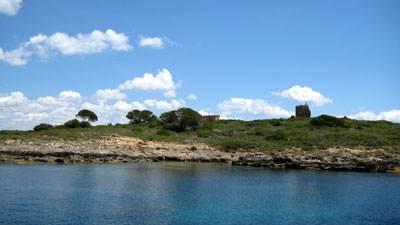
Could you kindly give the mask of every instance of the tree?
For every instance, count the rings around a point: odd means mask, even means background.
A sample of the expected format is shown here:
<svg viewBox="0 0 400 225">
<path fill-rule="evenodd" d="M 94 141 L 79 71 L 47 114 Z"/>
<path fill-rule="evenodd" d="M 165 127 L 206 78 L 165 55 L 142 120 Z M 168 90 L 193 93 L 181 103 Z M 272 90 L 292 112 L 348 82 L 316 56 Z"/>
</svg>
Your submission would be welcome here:
<svg viewBox="0 0 400 225">
<path fill-rule="evenodd" d="M 126 115 L 126 118 L 130 120 L 129 124 L 137 124 L 145 122 L 149 122 L 156 121 L 157 119 L 157 117 L 151 111 L 147 110 L 145 110 L 141 111 L 136 109 L 131 111 Z"/>
<path fill-rule="evenodd" d="M 44 123 L 40 123 L 40 124 L 34 127 L 34 131 L 35 131 L 47 130 L 53 128 L 53 125 Z"/>
<path fill-rule="evenodd" d="M 77 113 L 76 117 L 79 118 L 84 121 L 96 122 L 98 119 L 97 115 L 93 112 L 89 110 L 85 109 L 82 110 Z"/>
<path fill-rule="evenodd" d="M 201 115 L 197 112 L 189 108 L 181 108 L 179 109 L 164 113 L 160 115 L 160 120 L 166 129 L 177 131 L 184 131 L 188 129 L 195 130 L 201 126 L 201 119 L 202 119 Z"/>
</svg>

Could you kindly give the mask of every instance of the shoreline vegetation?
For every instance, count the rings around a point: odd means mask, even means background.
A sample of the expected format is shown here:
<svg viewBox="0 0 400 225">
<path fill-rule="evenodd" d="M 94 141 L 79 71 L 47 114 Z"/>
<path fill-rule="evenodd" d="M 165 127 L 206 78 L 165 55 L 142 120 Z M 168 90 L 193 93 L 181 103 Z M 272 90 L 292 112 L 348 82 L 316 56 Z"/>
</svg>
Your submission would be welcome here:
<svg viewBox="0 0 400 225">
<path fill-rule="evenodd" d="M 400 172 L 400 124 L 393 123 L 386 121 L 361 121 L 344 118 L 338 118 L 324 115 L 307 119 L 294 118 L 245 121 L 236 120 L 202 121 L 192 123 L 184 116 L 186 112 L 193 118 L 199 117 L 191 111 L 187 109 L 172 111 L 161 115 L 162 120 L 156 119 L 152 113 L 144 115 L 148 120 L 137 117 L 141 112 L 129 113 L 131 124 L 102 125 L 92 126 L 86 122 L 84 126 L 76 126 L 72 128 L 65 125 L 53 126 L 42 125 L 35 131 L 0 131 L 0 163 L 107 163 L 149 161 L 153 162 L 166 160 L 200 162 L 222 162 L 234 165 L 321 170 L 379 172 Z"/>
</svg>

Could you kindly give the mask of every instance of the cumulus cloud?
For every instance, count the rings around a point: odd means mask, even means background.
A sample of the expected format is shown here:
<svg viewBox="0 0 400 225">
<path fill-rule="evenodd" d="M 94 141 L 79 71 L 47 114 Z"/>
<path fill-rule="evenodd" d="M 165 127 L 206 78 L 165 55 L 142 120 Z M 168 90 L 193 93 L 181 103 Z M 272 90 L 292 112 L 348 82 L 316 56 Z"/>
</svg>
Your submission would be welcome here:
<svg viewBox="0 0 400 225">
<path fill-rule="evenodd" d="M 31 100 L 25 97 L 22 92 L 13 92 L 9 95 L 0 97 L 0 114 L 3 115 L 0 119 L 0 129 L 30 129 L 34 126 L 42 122 L 57 124 L 61 124 L 67 120 L 73 118 L 79 108 L 81 101 L 81 97 L 79 93 L 71 91 L 65 91 L 54 97 L 49 96 L 45 97 L 41 97 L 35 100 Z"/>
<path fill-rule="evenodd" d="M 297 85 L 281 92 L 275 92 L 272 94 L 295 100 L 302 102 L 310 102 L 316 105 L 317 106 L 321 106 L 328 103 L 332 103 L 331 99 L 325 97 L 321 94 L 319 92 L 313 91 L 311 87 L 305 87 L 297 86 Z"/>
<path fill-rule="evenodd" d="M 198 111 L 199 114 L 204 116 L 207 115 L 212 115 L 214 114 L 207 111 L 210 109 L 203 109 Z"/>
<path fill-rule="evenodd" d="M 111 105 L 107 105 L 102 102 L 98 104 L 93 104 L 89 102 L 87 102 L 83 103 L 81 108 L 83 108 L 91 110 L 97 114 L 99 119 L 98 124 L 103 124 L 108 123 L 111 121 L 115 121 L 119 123 L 124 123 L 128 121 L 125 116 L 130 111 L 134 109 L 136 109 L 143 110 L 147 108 L 141 103 L 137 102 L 133 102 L 129 103 L 124 101 L 119 101 Z"/>
<path fill-rule="evenodd" d="M 185 106 L 185 101 L 182 99 L 177 100 L 173 100 L 169 102 L 165 101 L 158 101 L 154 99 L 147 99 L 149 100 L 145 100 L 144 103 L 147 107 L 158 110 L 174 110 Z"/>
<path fill-rule="evenodd" d="M 197 100 L 197 96 L 193 94 L 191 94 L 187 96 L 187 99 L 192 100 Z"/>
<path fill-rule="evenodd" d="M 265 101 L 260 99 L 254 99 L 236 98 L 232 98 L 219 104 L 218 103 L 218 108 L 221 112 L 221 118 L 228 118 L 229 115 L 234 114 L 260 115 L 270 117 L 289 117 L 295 114 L 294 112 L 285 110 L 278 106 L 271 105 Z"/>
<path fill-rule="evenodd" d="M 165 97 L 176 97 L 176 89 L 181 87 L 181 81 L 174 83 L 171 73 L 168 70 L 164 69 L 155 76 L 149 73 L 145 73 L 143 77 L 137 77 L 132 80 L 128 80 L 124 83 L 119 85 L 119 89 L 124 90 L 135 90 L 153 92 L 164 92 Z"/>
<path fill-rule="evenodd" d="M 97 90 L 94 96 L 98 101 L 116 100 L 122 100 L 127 98 L 127 95 L 123 93 L 121 93 L 119 89 L 108 89 L 100 90 L 102 89 L 98 90 Z"/>
<path fill-rule="evenodd" d="M 26 50 L 22 47 L 17 47 L 19 48 L 10 51 L 4 52 L 1 47 L 0 50 L 0 60 L 2 60 L 14 66 L 25 65 L 29 59 L 29 58 L 32 54 L 31 52 Z"/>
<path fill-rule="evenodd" d="M 25 65 L 32 55 L 36 55 L 44 59 L 48 58 L 50 53 L 60 53 L 64 55 L 91 54 L 99 53 L 109 49 L 116 51 L 128 51 L 133 48 L 129 43 L 129 37 L 121 33 L 117 33 L 109 28 L 106 32 L 103 32 L 96 30 L 89 34 L 79 34 L 75 37 L 70 36 L 67 34 L 58 32 L 50 36 L 39 34 L 31 38 L 26 42 L 22 44 L 16 49 L 9 51 L 4 51 L 0 47 L 0 59 L 12 65 Z"/>
<path fill-rule="evenodd" d="M 378 120 L 385 120 L 397 123 L 400 123 L 400 111 L 399 109 L 395 109 L 393 110 L 381 112 L 378 114 L 376 114 L 371 111 L 366 111 L 355 114 L 348 116 L 348 117 L 352 119 L 365 120 L 373 120 L 371 121 Z"/>
<path fill-rule="evenodd" d="M 176 91 L 172 90 L 170 91 L 168 91 L 163 94 L 166 98 L 171 98 L 176 97 Z"/>
<path fill-rule="evenodd" d="M 1 13 L 12 16 L 16 15 L 20 8 L 21 8 L 22 4 L 22 0 L 0 0 L 0 13 Z"/>
<path fill-rule="evenodd" d="M 140 47 L 148 47 L 157 48 L 159 49 L 164 47 L 164 42 L 162 38 L 156 37 L 142 37 L 144 36 L 140 37 L 139 44 Z"/>
<path fill-rule="evenodd" d="M 99 119 L 98 124 L 104 124 L 112 121 L 123 122 L 127 122 L 125 116 L 127 112 L 136 109 L 142 110 L 147 108 L 144 104 L 137 102 L 131 102 L 119 101 L 111 105 L 107 105 L 104 101 L 97 104 L 86 102 L 82 103 L 82 97 L 79 92 L 69 91 L 64 91 L 54 97 L 52 96 L 40 97 L 33 100 L 29 99 L 21 92 L 13 92 L 10 94 L 0 96 L 0 129 L 22 129 L 24 130 L 31 129 L 36 125 L 40 123 L 48 123 L 57 125 L 62 124 L 68 120 L 73 119 L 78 111 L 85 108 L 93 111 L 98 115 Z"/>
</svg>

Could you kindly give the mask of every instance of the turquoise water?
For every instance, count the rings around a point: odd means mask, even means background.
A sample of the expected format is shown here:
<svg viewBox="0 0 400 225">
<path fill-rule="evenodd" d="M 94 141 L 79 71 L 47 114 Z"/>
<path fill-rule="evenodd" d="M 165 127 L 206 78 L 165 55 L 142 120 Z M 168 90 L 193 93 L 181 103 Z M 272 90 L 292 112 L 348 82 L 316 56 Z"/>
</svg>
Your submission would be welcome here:
<svg viewBox="0 0 400 225">
<path fill-rule="evenodd" d="M 24 165 L 0 164 L 0 224 L 7 224 L 400 224 L 400 174 L 307 171 L 301 170 L 273 170 L 264 168 L 234 167 L 223 164 L 179 163 L 168 162 L 164 163 L 98 164 L 53 165 L 40 164 Z"/>
</svg>

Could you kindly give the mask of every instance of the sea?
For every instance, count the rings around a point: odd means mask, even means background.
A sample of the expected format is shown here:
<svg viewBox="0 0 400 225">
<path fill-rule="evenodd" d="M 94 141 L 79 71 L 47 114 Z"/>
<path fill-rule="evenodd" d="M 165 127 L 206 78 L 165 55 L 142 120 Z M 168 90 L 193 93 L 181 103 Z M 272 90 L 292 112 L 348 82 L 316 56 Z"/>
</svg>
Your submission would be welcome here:
<svg viewBox="0 0 400 225">
<path fill-rule="evenodd" d="M 338 172 L 326 171 L 314 171 L 287 169 L 272 169 L 255 167 L 233 166 L 228 164 L 208 163 L 158 162 L 151 163 L 139 162 L 123 164 L 77 164 L 67 165 L 45 164 L 0 164 L 0 224 L 221 224 L 400 224 L 400 174 L 388 173 Z"/>
</svg>

